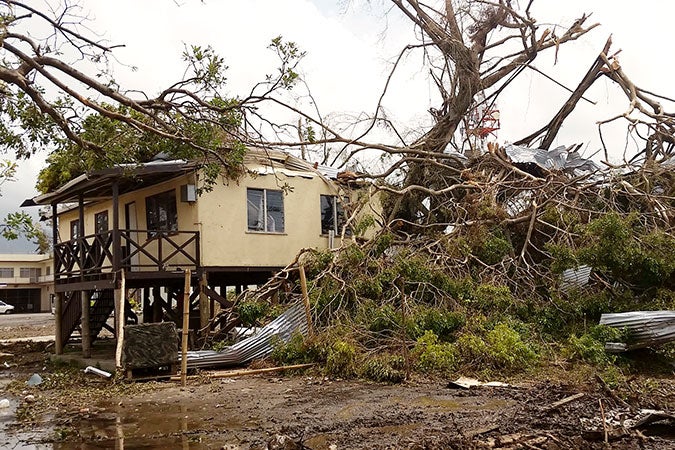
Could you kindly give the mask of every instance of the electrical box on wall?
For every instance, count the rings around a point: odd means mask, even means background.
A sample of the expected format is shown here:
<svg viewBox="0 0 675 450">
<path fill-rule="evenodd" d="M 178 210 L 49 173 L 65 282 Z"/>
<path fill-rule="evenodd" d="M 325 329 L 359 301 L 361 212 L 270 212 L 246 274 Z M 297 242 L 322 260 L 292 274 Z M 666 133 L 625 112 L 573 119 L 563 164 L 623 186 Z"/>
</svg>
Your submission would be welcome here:
<svg viewBox="0 0 675 450">
<path fill-rule="evenodd" d="M 181 192 L 181 202 L 189 202 L 189 203 L 197 201 L 196 185 L 192 184 L 185 184 L 187 185 L 182 185 L 180 190 Z"/>
</svg>

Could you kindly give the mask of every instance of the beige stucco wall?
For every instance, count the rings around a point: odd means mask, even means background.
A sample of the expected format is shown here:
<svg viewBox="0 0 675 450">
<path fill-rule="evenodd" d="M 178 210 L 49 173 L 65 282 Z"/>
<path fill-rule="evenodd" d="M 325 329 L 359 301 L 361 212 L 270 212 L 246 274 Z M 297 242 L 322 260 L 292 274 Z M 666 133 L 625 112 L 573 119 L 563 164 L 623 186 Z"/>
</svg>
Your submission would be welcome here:
<svg viewBox="0 0 675 450">
<path fill-rule="evenodd" d="M 333 195 L 338 193 L 333 186 L 316 175 L 310 179 L 299 176 L 289 177 L 280 172 L 273 174 L 252 176 L 248 175 L 238 181 L 216 186 L 212 192 L 199 198 L 198 205 L 200 228 L 202 239 L 202 257 L 204 266 L 284 266 L 291 262 L 300 249 L 307 247 L 318 248 L 328 248 L 328 237 L 321 234 L 320 194 Z M 285 185 L 292 186 L 292 191 L 287 191 L 283 196 L 285 229 L 284 233 L 249 232 L 247 222 L 247 188 L 280 190 Z"/>
<path fill-rule="evenodd" d="M 50 295 L 53 291 L 52 277 L 53 260 L 50 255 L 30 254 L 0 254 L 0 267 L 7 268 L 12 268 L 14 272 L 14 276 L 10 278 L 0 278 L 0 282 L 3 286 L 3 289 L 40 289 L 40 301 L 39 310 L 34 312 L 46 312 L 50 310 Z M 37 280 L 26 277 L 21 277 L 20 272 L 21 268 L 41 268 L 41 275 Z"/>
<path fill-rule="evenodd" d="M 178 224 L 179 231 L 200 231 L 202 265 L 209 267 L 259 267 L 284 266 L 291 262 L 301 248 L 328 248 L 328 236 L 321 234 L 320 195 L 350 195 L 355 199 L 358 194 L 339 191 L 334 183 L 326 181 L 316 174 L 305 173 L 302 177 L 290 170 L 262 175 L 246 175 L 236 182 L 230 181 L 218 183 L 211 192 L 205 193 L 193 203 L 180 202 L 180 185 L 196 182 L 194 175 L 186 175 L 152 187 L 120 196 L 120 228 L 125 228 L 125 204 L 135 201 L 138 229 L 147 230 L 145 198 L 172 189 L 176 189 Z M 291 186 L 284 195 L 285 233 L 250 232 L 247 228 L 247 188 L 282 190 L 282 186 Z M 94 214 L 107 210 L 111 229 L 112 225 L 112 202 L 108 200 L 85 206 L 85 235 L 94 234 Z M 70 221 L 78 219 L 78 211 L 76 209 L 59 214 L 60 240 L 70 240 Z M 378 215 L 378 207 L 367 206 L 362 213 Z M 156 243 L 151 238 L 147 251 L 155 251 Z M 140 243 L 146 242 L 148 236 L 142 233 L 137 237 Z M 179 242 L 186 237 L 177 235 L 171 237 Z M 147 263 L 147 258 L 141 256 L 140 264 Z M 334 246 L 340 246 L 340 239 L 335 239 Z M 174 262 L 180 266 L 180 257 Z"/>
</svg>

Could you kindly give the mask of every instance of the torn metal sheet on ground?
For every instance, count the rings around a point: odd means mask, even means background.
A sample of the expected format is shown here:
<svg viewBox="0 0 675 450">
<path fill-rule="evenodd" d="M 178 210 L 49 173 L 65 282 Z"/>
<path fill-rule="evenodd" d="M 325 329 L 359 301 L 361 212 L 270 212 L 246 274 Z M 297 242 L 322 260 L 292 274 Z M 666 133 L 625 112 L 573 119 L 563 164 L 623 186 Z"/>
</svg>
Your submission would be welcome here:
<svg viewBox="0 0 675 450">
<path fill-rule="evenodd" d="M 266 326 L 261 328 L 256 334 L 233 345 L 221 351 L 192 351 L 187 353 L 187 369 L 231 366 L 242 365 L 255 359 L 259 359 L 269 356 L 273 350 L 273 345 L 276 340 L 287 342 L 295 331 L 305 335 L 309 331 L 303 305 L 299 302 L 290 308 Z"/>
<path fill-rule="evenodd" d="M 649 347 L 664 344 L 675 340 L 675 311 L 636 311 L 634 312 L 603 314 L 600 320 L 600 324 L 609 326 L 614 328 L 625 329 L 629 332 L 630 342 L 624 343 L 607 343 L 605 347 L 607 351 L 612 351 L 617 352 Z"/>
</svg>

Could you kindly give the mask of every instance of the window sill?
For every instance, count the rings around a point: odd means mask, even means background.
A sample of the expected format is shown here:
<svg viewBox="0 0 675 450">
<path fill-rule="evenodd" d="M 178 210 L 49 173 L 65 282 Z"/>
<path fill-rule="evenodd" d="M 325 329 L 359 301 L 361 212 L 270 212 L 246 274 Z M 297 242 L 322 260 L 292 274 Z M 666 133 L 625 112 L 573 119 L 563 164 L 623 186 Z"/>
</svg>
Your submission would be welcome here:
<svg viewBox="0 0 675 450">
<path fill-rule="evenodd" d="M 276 232 L 258 231 L 246 230 L 245 234 L 260 235 L 268 235 L 283 236 L 287 236 L 287 232 Z"/>
</svg>

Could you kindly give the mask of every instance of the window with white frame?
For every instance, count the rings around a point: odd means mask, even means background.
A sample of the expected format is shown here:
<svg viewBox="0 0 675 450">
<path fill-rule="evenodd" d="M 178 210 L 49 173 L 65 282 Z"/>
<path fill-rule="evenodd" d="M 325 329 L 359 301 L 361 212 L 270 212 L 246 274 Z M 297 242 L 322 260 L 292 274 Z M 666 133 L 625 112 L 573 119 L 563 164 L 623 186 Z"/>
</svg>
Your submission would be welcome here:
<svg viewBox="0 0 675 450">
<path fill-rule="evenodd" d="M 257 189 L 247 188 L 247 205 L 248 231 L 254 231 L 276 233 L 283 233 L 285 230 L 283 192 L 279 190 Z"/>
<path fill-rule="evenodd" d="M 337 235 L 341 234 L 346 221 L 346 215 L 342 204 L 348 202 L 348 197 L 341 198 L 334 195 L 320 195 L 321 221 L 321 234 L 328 234 L 331 230 Z M 351 231 L 348 227 L 345 231 L 345 235 L 351 235 Z"/>
</svg>

